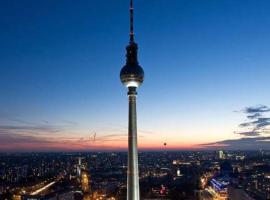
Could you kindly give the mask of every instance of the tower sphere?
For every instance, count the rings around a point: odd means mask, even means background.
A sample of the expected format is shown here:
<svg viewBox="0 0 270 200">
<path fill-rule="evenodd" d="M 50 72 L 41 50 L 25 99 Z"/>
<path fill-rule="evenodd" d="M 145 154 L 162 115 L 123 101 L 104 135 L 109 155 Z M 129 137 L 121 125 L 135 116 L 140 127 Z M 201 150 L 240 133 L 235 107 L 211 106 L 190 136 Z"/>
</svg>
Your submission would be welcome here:
<svg viewBox="0 0 270 200">
<path fill-rule="evenodd" d="M 137 65 L 125 65 L 122 69 L 120 74 L 121 82 L 127 87 L 138 87 L 143 83 L 144 77 L 144 72 L 141 66 Z"/>
<path fill-rule="evenodd" d="M 138 63 L 137 58 L 137 44 L 133 42 L 131 42 L 126 48 L 127 52 L 127 56 L 126 54 L 127 60 L 125 66 L 121 69 L 120 76 L 121 82 L 127 87 L 138 87 L 143 83 L 144 77 L 144 72 L 142 68 Z"/>
</svg>

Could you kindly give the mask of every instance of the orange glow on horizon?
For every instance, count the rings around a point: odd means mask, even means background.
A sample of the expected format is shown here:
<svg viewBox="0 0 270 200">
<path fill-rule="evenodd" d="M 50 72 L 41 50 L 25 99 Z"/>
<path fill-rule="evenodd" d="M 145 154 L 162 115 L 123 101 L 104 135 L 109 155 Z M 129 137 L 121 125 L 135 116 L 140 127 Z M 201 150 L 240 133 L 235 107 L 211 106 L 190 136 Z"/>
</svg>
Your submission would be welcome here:
<svg viewBox="0 0 270 200">
<path fill-rule="evenodd" d="M 50 136 L 52 137 L 44 136 L 34 137 L 34 140 L 24 141 L 20 141 L 19 139 L 15 142 L 0 145 L 0 151 L 66 151 L 64 152 L 73 151 L 126 151 L 128 147 L 127 134 L 115 134 L 99 135 L 94 139 L 81 136 L 78 133 L 77 137 L 66 134 L 58 135 Z M 164 151 L 177 150 L 196 150 L 205 149 L 213 147 L 221 147 L 226 145 L 212 143 L 211 145 L 201 145 L 207 142 L 185 140 L 180 138 L 174 138 L 172 134 L 166 140 L 162 140 L 162 136 L 157 135 L 153 136 L 154 135 L 140 134 L 138 136 L 138 146 L 139 150 L 151 151 L 158 150 Z"/>
<path fill-rule="evenodd" d="M 126 151 L 128 146 L 127 147 L 127 142 L 121 142 L 98 144 L 89 144 L 89 145 L 77 143 L 69 143 L 69 144 L 54 142 L 56 143 L 46 143 L 42 144 L 28 143 L 22 143 L 11 145 L 3 145 L 0 147 L 0 151 L 14 151 L 18 150 L 27 151 L 90 151 L 101 150 L 107 151 L 111 150 L 116 151 Z M 144 144 L 138 145 L 139 150 L 150 150 L 148 151 L 156 150 L 160 150 L 164 151 L 171 150 L 189 150 L 204 149 L 204 146 L 193 144 L 172 144 L 168 143 L 165 147 L 163 143 L 160 144 L 156 143 L 152 143 L 148 144 L 146 143 Z"/>
</svg>

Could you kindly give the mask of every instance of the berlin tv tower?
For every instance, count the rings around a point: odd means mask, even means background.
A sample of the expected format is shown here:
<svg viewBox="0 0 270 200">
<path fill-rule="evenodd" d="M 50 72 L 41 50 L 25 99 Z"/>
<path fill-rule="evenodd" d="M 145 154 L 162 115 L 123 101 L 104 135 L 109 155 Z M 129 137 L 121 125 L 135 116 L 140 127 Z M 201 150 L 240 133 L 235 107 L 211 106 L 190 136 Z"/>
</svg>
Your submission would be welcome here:
<svg viewBox="0 0 270 200">
<path fill-rule="evenodd" d="M 137 53 L 138 45 L 134 42 L 133 19 L 133 2 L 134 1 L 130 0 L 130 38 L 128 46 L 126 48 L 126 62 L 125 66 L 121 69 L 120 76 L 121 81 L 128 89 L 129 111 L 128 134 L 128 160 L 127 183 L 127 200 L 140 200 L 139 183 L 139 177 L 138 160 L 137 137 L 137 128 L 136 105 L 136 98 L 137 94 L 136 90 L 142 83 L 144 79 L 144 72 L 142 68 L 139 64 L 137 58 Z"/>
</svg>

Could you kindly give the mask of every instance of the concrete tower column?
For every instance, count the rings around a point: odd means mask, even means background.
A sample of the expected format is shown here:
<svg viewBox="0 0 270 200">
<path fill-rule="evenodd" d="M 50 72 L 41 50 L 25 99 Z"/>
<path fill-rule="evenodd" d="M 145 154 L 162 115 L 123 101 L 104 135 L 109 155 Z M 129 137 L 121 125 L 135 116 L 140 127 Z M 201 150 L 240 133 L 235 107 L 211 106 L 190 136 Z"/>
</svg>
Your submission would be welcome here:
<svg viewBox="0 0 270 200">
<path fill-rule="evenodd" d="M 138 160 L 137 139 L 137 126 L 136 105 L 136 88 L 129 88 L 128 96 L 129 102 L 129 112 L 128 133 L 128 159 L 127 190 L 127 199 L 130 200 L 138 200 L 140 199 L 139 188 L 139 177 Z"/>
</svg>

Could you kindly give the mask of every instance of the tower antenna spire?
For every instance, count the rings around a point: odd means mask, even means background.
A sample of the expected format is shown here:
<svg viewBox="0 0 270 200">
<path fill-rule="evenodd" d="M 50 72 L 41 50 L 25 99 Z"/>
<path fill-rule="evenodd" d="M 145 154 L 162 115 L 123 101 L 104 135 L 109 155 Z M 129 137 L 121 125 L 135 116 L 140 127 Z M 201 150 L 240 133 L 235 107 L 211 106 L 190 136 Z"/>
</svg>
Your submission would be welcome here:
<svg viewBox="0 0 270 200">
<path fill-rule="evenodd" d="M 134 27 L 133 23 L 134 15 L 133 17 L 134 13 L 133 0 L 130 0 L 130 43 L 133 43 L 134 41 Z"/>
</svg>

